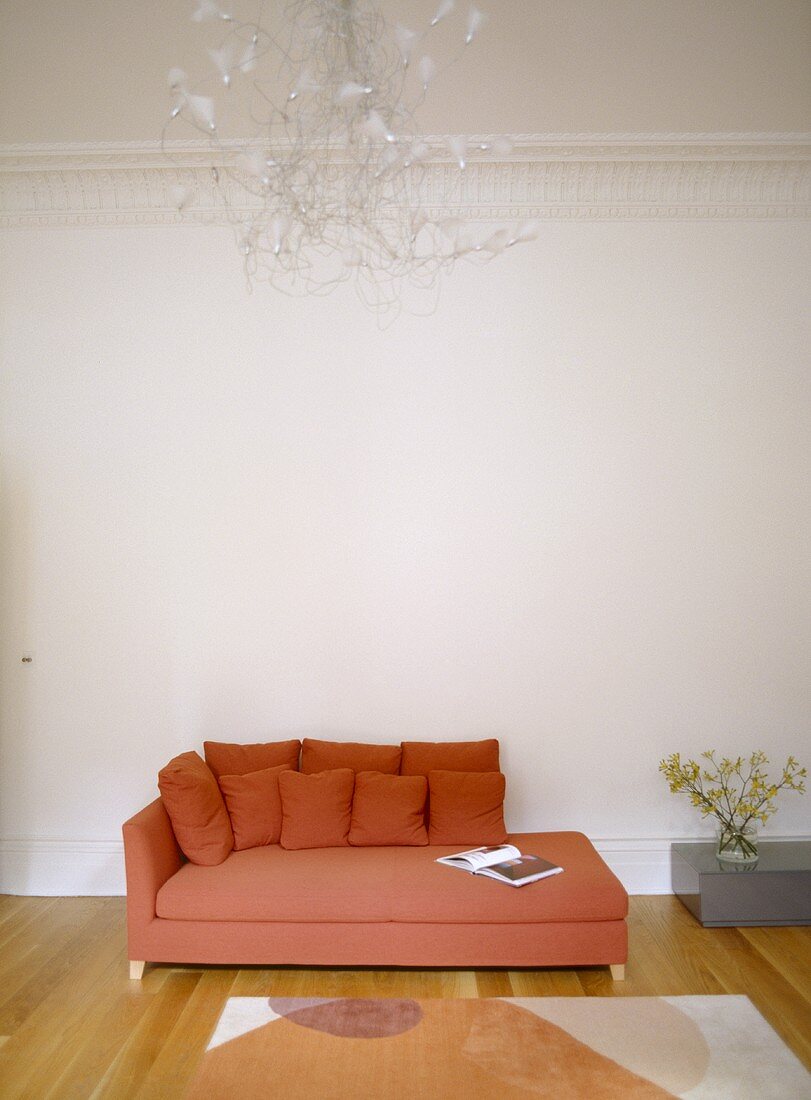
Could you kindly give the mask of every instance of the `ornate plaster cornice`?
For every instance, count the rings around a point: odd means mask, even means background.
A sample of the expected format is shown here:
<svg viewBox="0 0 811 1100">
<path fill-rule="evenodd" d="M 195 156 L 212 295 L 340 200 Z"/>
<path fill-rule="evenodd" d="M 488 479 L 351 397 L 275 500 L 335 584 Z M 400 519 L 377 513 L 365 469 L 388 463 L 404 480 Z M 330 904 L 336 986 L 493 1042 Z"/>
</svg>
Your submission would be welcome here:
<svg viewBox="0 0 811 1100">
<path fill-rule="evenodd" d="M 431 139 L 435 150 L 424 185 L 424 205 L 433 212 L 452 212 L 473 220 L 683 220 L 794 219 L 811 217 L 811 133 L 642 134 L 600 134 L 514 135 L 515 150 L 507 158 L 472 160 L 462 177 L 442 154 L 443 139 Z M 226 167 L 231 156 L 229 148 L 215 161 L 205 143 L 101 143 L 0 146 L 0 227 L 185 225 L 226 221 L 212 176 L 212 169 Z M 189 188 L 192 198 L 184 215 L 177 212 L 172 195 L 176 187 Z"/>
</svg>

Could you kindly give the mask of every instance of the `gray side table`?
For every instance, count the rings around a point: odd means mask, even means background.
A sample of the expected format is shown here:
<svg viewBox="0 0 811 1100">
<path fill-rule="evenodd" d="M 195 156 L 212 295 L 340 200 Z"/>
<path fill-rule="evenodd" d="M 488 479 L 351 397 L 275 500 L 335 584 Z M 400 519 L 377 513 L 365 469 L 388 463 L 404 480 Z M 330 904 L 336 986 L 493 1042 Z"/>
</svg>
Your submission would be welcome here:
<svg viewBox="0 0 811 1100">
<path fill-rule="evenodd" d="M 811 841 L 760 841 L 758 846 L 759 858 L 757 864 L 739 866 L 718 862 L 715 844 L 706 842 L 679 843 L 671 845 L 672 891 L 704 926 L 767 926 L 811 924 Z"/>
</svg>

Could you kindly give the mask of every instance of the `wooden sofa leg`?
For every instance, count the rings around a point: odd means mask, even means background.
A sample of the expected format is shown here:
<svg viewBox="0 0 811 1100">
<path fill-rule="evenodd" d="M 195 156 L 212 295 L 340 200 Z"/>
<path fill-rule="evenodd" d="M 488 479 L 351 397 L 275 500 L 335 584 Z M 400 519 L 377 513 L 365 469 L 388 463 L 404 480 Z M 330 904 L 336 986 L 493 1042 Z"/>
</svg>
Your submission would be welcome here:
<svg viewBox="0 0 811 1100">
<path fill-rule="evenodd" d="M 142 960 L 129 960 L 129 976 L 131 980 L 141 980 L 144 973 L 146 963 Z"/>
<path fill-rule="evenodd" d="M 610 969 L 612 980 L 617 981 L 625 981 L 625 964 L 610 964 Z"/>
</svg>

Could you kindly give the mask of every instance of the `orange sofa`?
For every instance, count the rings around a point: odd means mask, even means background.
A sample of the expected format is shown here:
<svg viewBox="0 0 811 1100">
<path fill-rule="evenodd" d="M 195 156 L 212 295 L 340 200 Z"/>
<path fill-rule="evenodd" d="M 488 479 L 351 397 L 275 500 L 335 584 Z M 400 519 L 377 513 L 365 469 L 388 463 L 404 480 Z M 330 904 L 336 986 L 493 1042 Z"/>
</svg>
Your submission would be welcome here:
<svg viewBox="0 0 811 1100">
<path fill-rule="evenodd" d="M 615 980 L 623 977 L 627 953 L 627 893 L 583 833 L 569 832 L 518 834 L 507 838 L 521 849 L 562 865 L 564 873 L 516 890 L 490 879 L 469 875 L 435 862 L 436 857 L 458 851 L 460 846 L 380 847 L 339 847 L 287 850 L 275 844 L 231 852 L 219 866 L 203 866 L 186 861 L 179 847 L 168 815 L 159 797 L 123 825 L 127 883 L 128 948 L 131 977 L 140 978 L 146 961 L 194 964 L 455 967 L 541 967 L 610 965 Z"/>
</svg>

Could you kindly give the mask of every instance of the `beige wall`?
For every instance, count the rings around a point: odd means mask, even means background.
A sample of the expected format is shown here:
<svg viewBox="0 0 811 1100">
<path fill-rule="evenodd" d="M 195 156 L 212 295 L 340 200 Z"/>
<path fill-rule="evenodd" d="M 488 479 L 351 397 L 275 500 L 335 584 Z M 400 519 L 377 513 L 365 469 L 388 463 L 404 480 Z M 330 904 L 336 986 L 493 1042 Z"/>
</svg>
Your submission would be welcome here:
<svg viewBox="0 0 811 1100">
<path fill-rule="evenodd" d="M 582 829 L 599 837 L 659 837 L 700 831 L 699 819 L 668 794 L 655 766 L 663 753 L 717 747 L 730 754 L 761 745 L 778 759 L 805 746 L 811 618 L 808 552 L 809 337 L 804 285 L 810 250 L 790 224 L 702 225 L 548 225 L 538 246 L 485 271 L 460 270 L 447 284 L 439 312 L 381 333 L 348 293 L 305 303 L 258 291 L 248 297 L 223 231 L 111 230 L 9 233 L 3 242 L 4 482 L 3 792 L 0 836 L 115 838 L 120 821 L 153 794 L 155 772 L 168 757 L 209 737 L 246 739 L 307 734 L 365 739 L 501 737 L 513 826 Z M 786 797 L 777 831 L 808 831 L 808 802 Z"/>
<path fill-rule="evenodd" d="M 490 22 L 469 54 L 436 88 L 421 118 L 425 132 L 637 132 L 796 131 L 811 130 L 811 7 L 806 0 L 502 0 L 480 5 L 491 13 Z M 216 40 L 216 26 L 190 23 L 194 0 L 163 0 L 146 4 L 122 0 L 5 0 L 0 7 L 0 142 L 144 140 L 157 138 L 169 106 L 165 73 L 177 63 L 198 76 L 211 70 L 204 48 Z M 438 0 L 387 0 L 383 7 L 390 19 L 418 28 L 428 24 Z M 458 23 L 449 23 L 437 43 L 438 59 L 451 57 L 450 31 L 463 25 L 462 4 Z M 236 14 L 255 6 L 243 0 L 227 7 Z"/>
<path fill-rule="evenodd" d="M 540 241 L 480 271 L 462 267 L 446 285 L 437 313 L 380 331 L 348 292 L 301 302 L 261 290 L 248 296 L 225 229 L 93 228 L 6 231 L 0 238 L 1 455 L 0 854 L 9 868 L 0 889 L 108 892 L 120 885 L 119 823 L 155 793 L 155 773 L 168 757 L 209 737 L 244 740 L 302 735 L 383 740 L 499 736 L 508 780 L 508 823 L 515 828 L 577 828 L 622 846 L 641 864 L 635 886 L 662 886 L 669 838 L 707 831 L 692 810 L 668 795 L 656 762 L 672 749 L 807 755 L 811 619 L 807 274 L 811 261 L 807 221 L 716 220 L 545 223 Z M 483 110 L 482 128 L 517 131 L 803 129 L 809 77 L 800 65 L 808 6 L 790 3 L 512 3 L 501 4 L 489 38 L 510 74 L 493 98 L 477 83 L 450 105 L 461 127 Z M 146 22 L 129 3 L 4 3 L 3 136 L 8 141 L 152 139 L 164 110 L 164 72 L 179 55 L 181 2 L 155 6 Z M 810 801 L 787 795 L 771 833 L 811 834 Z M 647 880 L 641 865 L 656 850 L 657 873 Z"/>
</svg>

